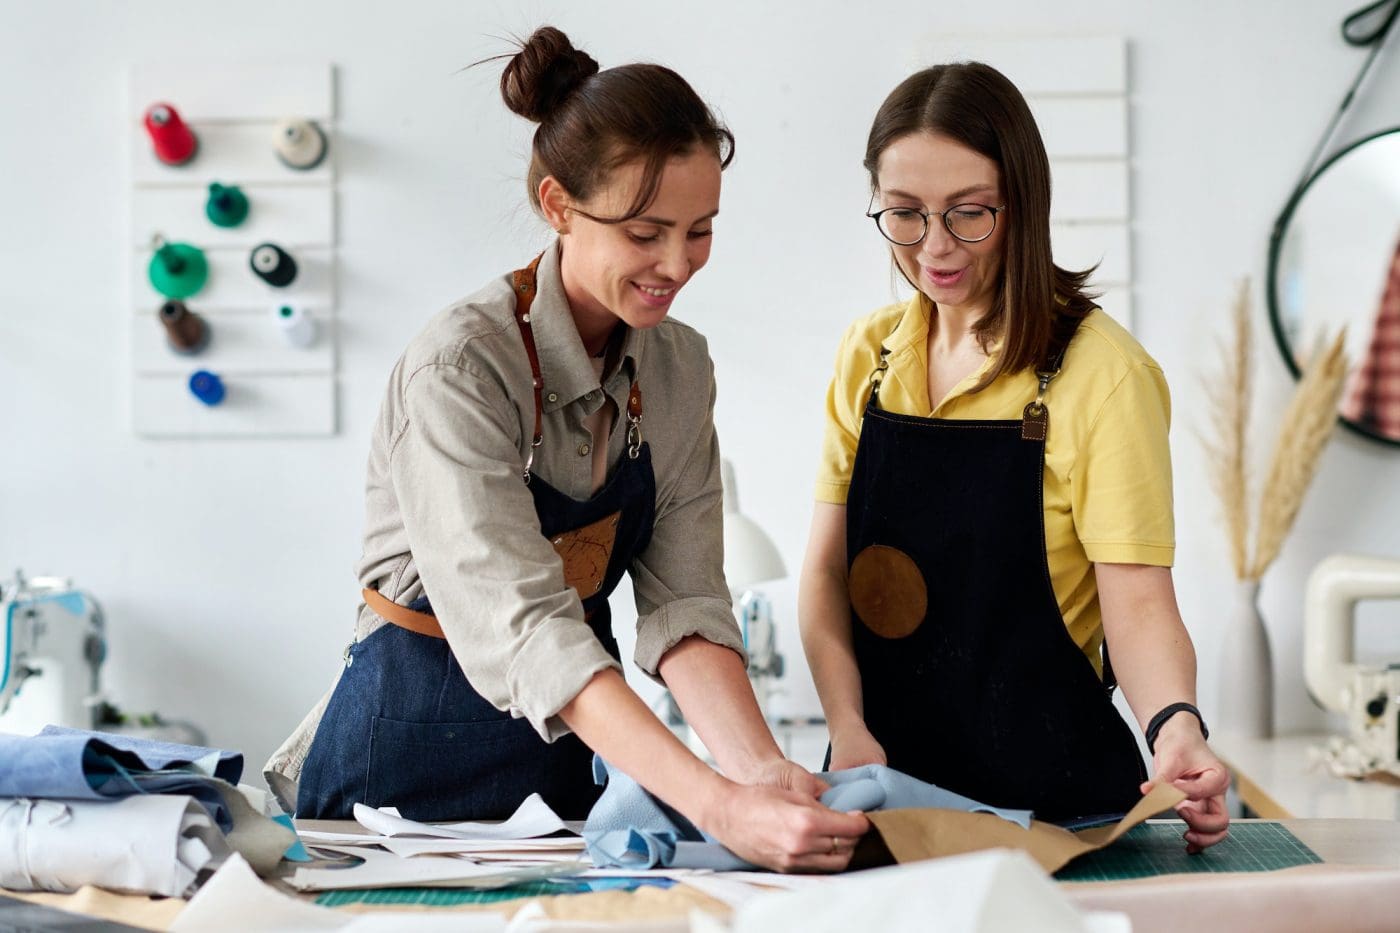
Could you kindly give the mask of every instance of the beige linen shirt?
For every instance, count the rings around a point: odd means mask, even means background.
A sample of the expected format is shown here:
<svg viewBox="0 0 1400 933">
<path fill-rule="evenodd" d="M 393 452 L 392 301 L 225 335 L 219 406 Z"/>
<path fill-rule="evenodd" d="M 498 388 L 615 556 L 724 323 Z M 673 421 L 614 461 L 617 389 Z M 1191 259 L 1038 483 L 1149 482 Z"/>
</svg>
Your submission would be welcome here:
<svg viewBox="0 0 1400 933">
<path fill-rule="evenodd" d="M 438 314 L 409 345 L 393 370 L 373 433 L 368 468 L 364 549 L 357 570 L 359 582 L 404 605 L 427 592 L 452 650 L 472 687 L 496 707 L 526 719 L 550 742 L 570 731 L 557 714 L 601 669 L 619 667 L 585 623 L 580 598 L 565 582 L 561 560 L 541 531 L 530 492 L 521 476 L 534 428 L 532 374 L 517 323 L 509 274 Z M 720 462 L 713 418 L 715 386 L 706 340 L 692 328 L 669 318 L 653 329 L 626 331 L 618 367 L 601 382 L 577 332 L 561 285 L 557 242 L 543 254 L 531 316 L 543 379 L 543 444 L 535 450 L 534 474 L 569 497 L 587 500 L 594 491 L 594 438 L 587 423 L 608 403 L 623 412 L 634 373 L 643 398 L 642 435 L 650 447 L 656 480 L 655 522 L 650 542 L 629 568 L 638 612 L 635 664 L 654 678 L 663 654 L 692 633 L 745 654 L 723 574 Z M 269 783 L 287 803 L 330 695 L 329 691 L 266 766 Z M 626 419 L 611 420 L 606 460 L 614 469 L 625 452 Z M 387 622 L 361 603 L 354 638 L 364 639 Z"/>
</svg>

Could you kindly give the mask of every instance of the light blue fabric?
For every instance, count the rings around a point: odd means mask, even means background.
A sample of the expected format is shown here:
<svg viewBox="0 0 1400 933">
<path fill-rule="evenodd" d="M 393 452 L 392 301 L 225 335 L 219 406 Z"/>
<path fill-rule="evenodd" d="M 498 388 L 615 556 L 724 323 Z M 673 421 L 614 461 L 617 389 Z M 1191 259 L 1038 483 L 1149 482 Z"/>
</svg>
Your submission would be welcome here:
<svg viewBox="0 0 1400 933">
<path fill-rule="evenodd" d="M 628 776 L 608 765 L 601 757 L 595 756 L 593 766 L 595 782 L 606 785 L 602 795 L 590 812 L 583 833 L 589 854 L 596 867 L 641 869 L 661 867 L 724 870 L 752 870 L 758 867 L 739 858 L 673 809 L 658 800 Z M 990 813 L 1028 829 L 1032 811 L 995 808 L 877 764 L 836 772 L 827 772 L 817 775 L 832 786 L 821 797 L 822 804 L 839 811 L 911 808 L 938 808 Z"/>
<path fill-rule="evenodd" d="M 997 808 L 920 780 L 882 765 L 873 764 L 835 772 L 823 772 L 816 775 L 832 787 L 821 796 L 821 802 L 832 809 L 847 812 L 853 810 L 868 811 L 911 808 L 933 808 L 990 813 L 1029 830 L 1033 811 Z"/>
<path fill-rule="evenodd" d="M 594 781 L 607 787 L 590 811 L 583 832 L 589 854 L 595 866 L 637 869 L 661 867 L 724 870 L 744 870 L 758 867 L 739 858 L 680 814 L 657 799 L 624 773 L 611 767 L 598 755 L 593 760 Z"/>
<path fill-rule="evenodd" d="M 220 790 L 237 782 L 242 770 L 242 754 L 102 733 L 49 727 L 37 736 L 0 735 L 0 797 L 94 800 L 158 793 L 187 795 L 196 799 L 226 833 L 234 823 Z"/>
</svg>

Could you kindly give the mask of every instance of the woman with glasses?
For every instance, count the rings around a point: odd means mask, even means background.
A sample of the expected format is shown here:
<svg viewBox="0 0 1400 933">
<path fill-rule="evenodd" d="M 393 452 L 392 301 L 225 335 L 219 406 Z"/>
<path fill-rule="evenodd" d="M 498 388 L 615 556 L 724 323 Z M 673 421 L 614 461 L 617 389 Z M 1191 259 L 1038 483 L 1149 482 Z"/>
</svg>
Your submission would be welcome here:
<svg viewBox="0 0 1400 933">
<path fill-rule="evenodd" d="M 1050 245 L 1050 174 L 1042 140 L 1023 97 L 1002 74 L 980 63 L 931 67 L 903 81 L 878 109 L 864 159 L 872 184 L 871 218 L 915 296 L 860 319 L 844 334 L 830 391 L 812 531 L 799 592 L 804 645 L 829 724 L 831 769 L 878 762 L 993 805 L 1032 808 L 1043 819 L 1075 824 L 1127 811 L 1145 791 L 1148 779 L 1134 735 L 1110 702 L 1115 674 L 1148 740 L 1157 779 L 1182 788 L 1187 847 L 1195 851 L 1223 839 L 1228 823 L 1222 803 L 1229 775 L 1206 744 L 1206 728 L 1195 707 L 1195 657 L 1175 602 L 1171 573 L 1174 543 L 1168 434 L 1169 399 L 1162 371 L 1128 332 L 1095 306 L 1085 287 L 1088 274 L 1055 266 Z"/>
<path fill-rule="evenodd" d="M 559 31 L 546 26 L 535 33 L 505 67 L 500 88 L 509 109 L 537 123 L 527 184 L 531 204 L 558 234 L 540 256 L 443 311 L 409 345 L 393 370 L 371 441 L 364 550 L 358 569 L 363 601 L 336 685 L 268 765 L 268 781 L 302 818 L 349 818 L 356 803 L 394 807 L 413 820 L 504 819 L 535 793 L 565 819 L 584 819 L 599 795 L 591 765 L 594 751 L 745 859 L 773 868 L 834 871 L 845 867 L 866 819 L 820 806 L 821 782 L 782 756 L 756 704 L 722 569 L 720 462 L 712 417 L 715 389 L 705 339 L 667 315 L 678 294 L 706 264 L 732 137 L 679 74 L 660 66 L 633 64 L 603 71 Z M 723 777 L 690 753 L 624 682 L 606 600 L 625 571 L 632 576 L 638 610 L 636 663 L 665 684 L 722 768 Z"/>
</svg>

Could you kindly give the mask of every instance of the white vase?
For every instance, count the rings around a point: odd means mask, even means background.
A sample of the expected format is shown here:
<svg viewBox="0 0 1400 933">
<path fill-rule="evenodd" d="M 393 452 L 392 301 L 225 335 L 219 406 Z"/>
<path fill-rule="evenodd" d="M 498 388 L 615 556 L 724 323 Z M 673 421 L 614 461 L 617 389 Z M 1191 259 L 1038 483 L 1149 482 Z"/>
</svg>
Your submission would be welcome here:
<svg viewBox="0 0 1400 933">
<path fill-rule="evenodd" d="M 1257 602 L 1260 585 L 1258 581 L 1237 581 L 1233 608 L 1225 620 L 1226 626 L 1220 656 L 1219 702 L 1211 728 L 1219 734 L 1247 738 L 1271 738 L 1274 731 L 1274 696 L 1272 659 L 1268 633 L 1258 610 Z"/>
</svg>

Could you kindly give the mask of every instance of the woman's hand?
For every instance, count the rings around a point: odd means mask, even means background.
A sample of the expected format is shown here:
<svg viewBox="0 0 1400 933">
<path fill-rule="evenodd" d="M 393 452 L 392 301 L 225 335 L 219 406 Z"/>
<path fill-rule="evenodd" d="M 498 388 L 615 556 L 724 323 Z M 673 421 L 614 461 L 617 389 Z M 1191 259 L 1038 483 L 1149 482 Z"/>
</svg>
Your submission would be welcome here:
<svg viewBox="0 0 1400 933">
<path fill-rule="evenodd" d="M 776 758 L 759 767 L 744 783 L 793 791 L 815 799 L 829 789 L 829 785 L 798 764 L 786 758 Z"/>
<path fill-rule="evenodd" d="M 833 728 L 831 732 L 831 759 L 829 769 L 834 772 L 870 764 L 888 765 L 888 761 L 884 750 L 862 722 L 855 722 L 841 728 Z"/>
<path fill-rule="evenodd" d="M 1156 782 L 1171 784 L 1187 794 L 1187 799 L 1176 806 L 1177 813 L 1189 825 L 1184 837 L 1188 852 L 1193 854 L 1221 841 L 1228 835 L 1229 820 L 1224 798 L 1230 782 L 1230 773 L 1210 749 L 1201 733 L 1198 721 L 1188 713 L 1177 713 L 1163 726 L 1155 741 L 1154 780 L 1142 784 L 1143 794 Z"/>
<path fill-rule="evenodd" d="M 781 872 L 839 872 L 847 867 L 857 842 L 870 827 L 866 817 L 859 812 L 841 813 L 822 806 L 814 797 L 799 791 L 767 785 L 742 785 L 729 782 L 726 790 L 712 802 L 708 819 L 701 825 L 735 854 L 753 863 Z"/>
</svg>

